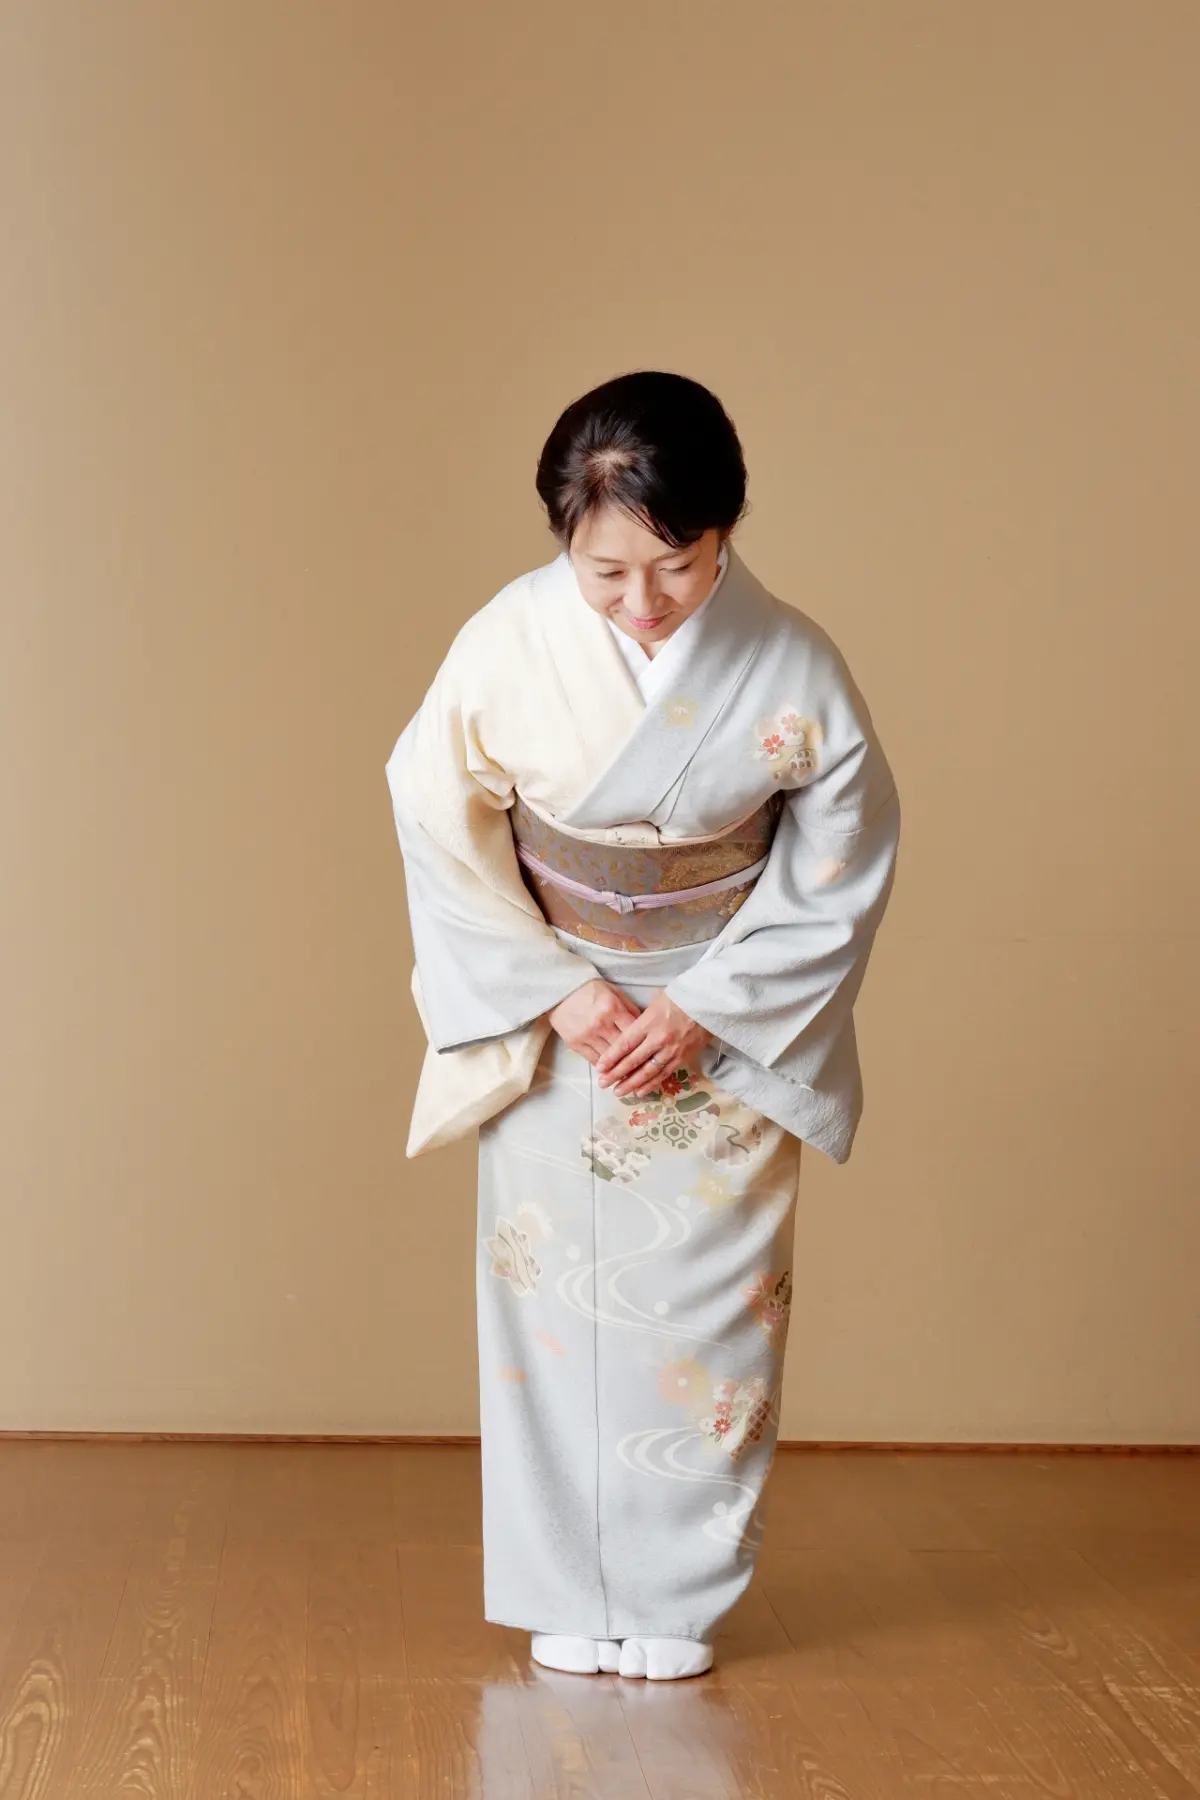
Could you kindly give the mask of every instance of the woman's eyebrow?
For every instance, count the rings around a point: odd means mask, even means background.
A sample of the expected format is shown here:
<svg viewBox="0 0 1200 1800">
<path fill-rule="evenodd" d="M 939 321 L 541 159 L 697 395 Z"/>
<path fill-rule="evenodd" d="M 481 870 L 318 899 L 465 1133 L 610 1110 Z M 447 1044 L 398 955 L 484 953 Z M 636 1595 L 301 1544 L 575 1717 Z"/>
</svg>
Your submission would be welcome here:
<svg viewBox="0 0 1200 1800">
<path fill-rule="evenodd" d="M 583 554 L 593 561 L 623 564 L 626 559 L 585 551 Z M 670 550 L 651 560 L 656 562 L 686 553 L 686 547 Z"/>
</svg>

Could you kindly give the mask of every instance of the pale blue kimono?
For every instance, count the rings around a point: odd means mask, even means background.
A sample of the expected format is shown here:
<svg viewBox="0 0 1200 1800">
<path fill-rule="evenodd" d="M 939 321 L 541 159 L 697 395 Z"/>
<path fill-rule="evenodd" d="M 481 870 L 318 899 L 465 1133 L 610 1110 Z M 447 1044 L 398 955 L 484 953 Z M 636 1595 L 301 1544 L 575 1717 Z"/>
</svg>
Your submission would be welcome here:
<svg viewBox="0 0 1200 1800">
<path fill-rule="evenodd" d="M 660 987 L 714 1037 L 682 1084 L 649 1104 L 616 1101 L 585 1060 L 549 1034 L 526 1090 L 481 1120 L 477 1263 L 486 1617 L 532 1630 L 611 1638 L 637 1634 L 710 1638 L 751 1577 L 778 1420 L 779 1387 L 793 1284 L 791 1253 L 801 1140 L 845 1162 L 862 1112 L 862 1089 L 852 1009 L 893 881 L 900 824 L 896 788 L 864 701 L 827 633 L 768 592 L 731 545 L 718 587 L 676 652 L 670 681 L 603 761 L 603 713 L 587 682 L 633 681 L 604 621 L 585 604 L 566 553 L 505 587 L 463 627 L 421 710 L 399 739 L 386 768 L 405 868 L 423 1015 L 434 1058 L 528 1029 L 584 980 L 600 974 L 644 1005 Z M 567 831 L 663 842 L 716 837 L 782 787 L 786 797 L 765 871 L 716 939 L 653 952 L 612 949 L 557 930 L 498 900 L 469 839 L 487 831 L 492 862 L 506 855 L 495 818 L 515 792 L 532 796 L 545 754 L 535 730 L 505 730 L 513 692 L 488 674 L 517 644 L 531 699 L 577 725 L 584 776 L 555 821 Z M 466 758 L 485 794 L 447 823 L 436 773 L 443 758 Z M 588 731 L 603 763 L 587 779 Z"/>
</svg>

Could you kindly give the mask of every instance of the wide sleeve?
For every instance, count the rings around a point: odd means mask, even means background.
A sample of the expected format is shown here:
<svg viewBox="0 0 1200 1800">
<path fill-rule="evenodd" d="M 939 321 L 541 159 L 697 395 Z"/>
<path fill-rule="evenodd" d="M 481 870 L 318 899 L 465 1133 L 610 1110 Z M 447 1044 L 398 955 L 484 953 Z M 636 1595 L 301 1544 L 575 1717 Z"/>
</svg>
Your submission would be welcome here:
<svg viewBox="0 0 1200 1800">
<path fill-rule="evenodd" d="M 803 1085 L 816 1085 L 846 1026 L 893 883 L 900 829 L 899 802 L 893 777 L 863 700 L 837 651 L 830 645 L 820 668 L 820 761 L 815 773 L 787 794 L 765 871 L 706 956 L 668 984 L 666 994 L 712 1033 L 722 1048 Z"/>
<path fill-rule="evenodd" d="M 440 1052 L 480 1044 L 523 1029 L 597 974 L 591 963 L 565 949 L 545 920 L 519 873 L 508 810 L 514 795 L 513 779 L 486 750 L 486 655 L 475 617 L 460 632 L 418 710 L 399 737 L 385 767 L 404 868 L 416 967 L 418 1003 L 431 1048 Z"/>
</svg>

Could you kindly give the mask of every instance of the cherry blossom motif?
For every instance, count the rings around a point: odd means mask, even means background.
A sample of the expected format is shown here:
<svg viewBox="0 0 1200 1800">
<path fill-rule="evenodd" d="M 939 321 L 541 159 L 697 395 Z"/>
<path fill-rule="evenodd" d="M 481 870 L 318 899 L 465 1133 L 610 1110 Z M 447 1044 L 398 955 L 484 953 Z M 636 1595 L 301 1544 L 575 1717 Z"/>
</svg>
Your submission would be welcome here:
<svg viewBox="0 0 1200 1800">
<path fill-rule="evenodd" d="M 497 1217 L 495 1234 L 484 1239 L 485 1246 L 491 1253 L 493 1260 L 490 1274 L 508 1281 L 518 1295 L 523 1297 L 535 1291 L 542 1267 L 532 1253 L 529 1239 L 525 1232 L 507 1218 Z"/>
<path fill-rule="evenodd" d="M 665 723 L 671 726 L 685 728 L 693 725 L 698 709 L 698 700 L 685 696 L 672 696 L 661 702 L 661 714 Z"/>
<path fill-rule="evenodd" d="M 823 739 L 823 729 L 817 721 L 807 718 L 790 706 L 781 709 L 778 713 L 760 718 L 754 728 L 756 742 L 755 759 L 769 763 L 773 779 L 783 786 L 798 786 L 814 774 L 819 766 L 819 749 Z"/>
<path fill-rule="evenodd" d="M 698 1420 L 699 1429 L 713 1444 L 726 1452 L 736 1462 L 750 1445 L 760 1440 L 770 1415 L 770 1400 L 764 1378 L 756 1376 L 743 1383 L 730 1379 L 718 1380 L 712 1387 L 713 1407 L 710 1413 Z"/>
</svg>

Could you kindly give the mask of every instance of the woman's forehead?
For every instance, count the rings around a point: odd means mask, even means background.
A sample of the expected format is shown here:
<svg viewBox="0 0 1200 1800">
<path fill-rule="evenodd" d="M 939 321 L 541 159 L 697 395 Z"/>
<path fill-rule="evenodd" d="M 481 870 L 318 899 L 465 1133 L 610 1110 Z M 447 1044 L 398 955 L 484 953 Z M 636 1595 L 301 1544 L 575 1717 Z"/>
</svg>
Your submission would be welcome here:
<svg viewBox="0 0 1200 1800">
<path fill-rule="evenodd" d="M 643 525 L 612 508 L 606 508 L 598 515 L 584 521 L 575 536 L 571 552 L 581 554 L 595 562 L 634 562 L 647 566 L 679 556 L 694 546 L 671 546 Z"/>
</svg>

